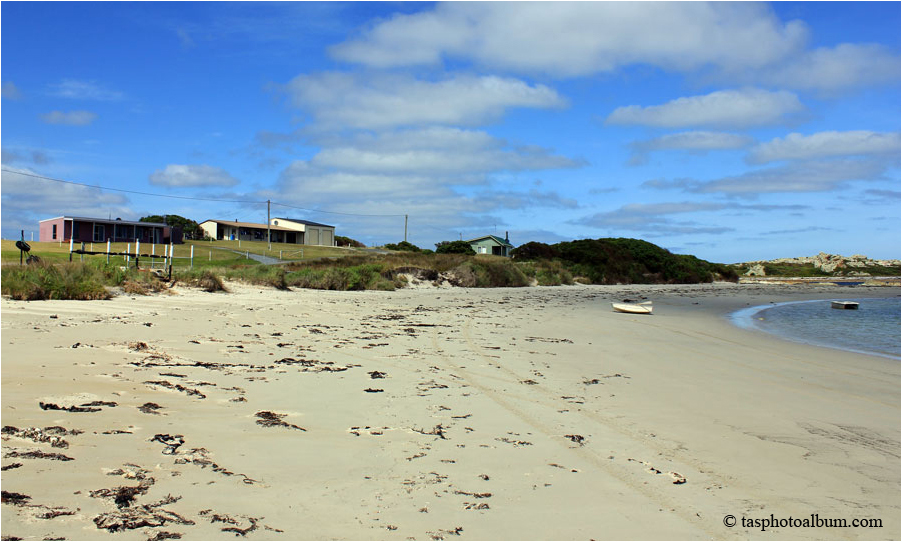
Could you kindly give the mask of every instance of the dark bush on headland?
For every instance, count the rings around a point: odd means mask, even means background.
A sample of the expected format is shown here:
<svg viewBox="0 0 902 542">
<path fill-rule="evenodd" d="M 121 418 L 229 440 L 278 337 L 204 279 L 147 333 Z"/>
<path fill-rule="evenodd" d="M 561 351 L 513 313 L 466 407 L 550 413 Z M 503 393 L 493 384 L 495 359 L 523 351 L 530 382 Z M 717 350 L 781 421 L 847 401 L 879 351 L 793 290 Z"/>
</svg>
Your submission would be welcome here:
<svg viewBox="0 0 902 542">
<path fill-rule="evenodd" d="M 711 282 L 716 279 L 738 281 L 737 272 L 728 266 L 708 262 L 689 255 L 677 255 L 646 241 L 627 238 L 603 238 L 563 242 L 553 245 L 531 242 L 515 249 L 514 257 L 519 260 L 559 260 L 570 273 L 586 282 L 598 284 L 696 283 Z"/>
<path fill-rule="evenodd" d="M 384 248 L 390 250 L 406 252 L 421 252 L 421 249 L 415 245 L 406 241 L 402 241 L 396 244 L 391 243 L 384 245 Z"/>
<path fill-rule="evenodd" d="M 512 257 L 516 260 L 535 260 L 544 259 L 551 260 L 560 257 L 560 253 L 554 246 L 539 242 L 528 242 L 516 248 L 512 252 Z"/>
<path fill-rule="evenodd" d="M 435 253 L 440 254 L 465 254 L 474 255 L 476 254 L 468 242 L 458 240 L 450 242 L 444 241 L 436 244 L 436 248 Z"/>
<path fill-rule="evenodd" d="M 344 247 L 350 246 L 357 248 L 364 248 L 367 246 L 363 243 L 348 237 L 344 236 L 336 235 L 334 239 L 337 246 Z"/>
</svg>

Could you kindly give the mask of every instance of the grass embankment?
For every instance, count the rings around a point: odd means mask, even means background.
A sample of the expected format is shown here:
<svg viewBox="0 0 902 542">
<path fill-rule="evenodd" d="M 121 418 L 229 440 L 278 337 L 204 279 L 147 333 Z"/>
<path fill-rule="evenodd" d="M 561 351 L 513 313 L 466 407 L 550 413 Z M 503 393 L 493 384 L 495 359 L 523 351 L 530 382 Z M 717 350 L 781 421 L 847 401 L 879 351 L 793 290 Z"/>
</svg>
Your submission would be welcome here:
<svg viewBox="0 0 902 542">
<path fill-rule="evenodd" d="M 223 280 L 233 280 L 281 289 L 293 287 L 334 290 L 393 290 L 407 285 L 405 274 L 426 281 L 445 280 L 460 287 L 520 287 L 532 284 L 549 285 L 572 284 L 572 276 L 557 262 L 534 262 L 516 263 L 506 257 L 400 253 L 380 256 L 348 256 L 343 258 L 267 266 L 251 263 L 210 267 L 197 266 L 193 269 L 174 269 L 172 281 L 213 292 L 225 290 Z M 52 263 L 48 260 L 24 266 L 6 264 L 2 269 L 2 293 L 18 300 L 59 299 L 105 299 L 111 297 L 116 286 L 130 294 L 142 294 L 166 289 L 169 285 L 153 273 L 107 264 L 104 257 L 83 261 Z"/>
<path fill-rule="evenodd" d="M 14 265 L 3 265 L 0 283 L 0 292 L 17 300 L 61 299 L 82 300 L 110 299 L 113 295 L 108 287 L 121 287 L 126 293 L 137 294 L 144 294 L 165 289 L 164 283 L 152 273 L 139 271 L 132 269 L 124 270 L 118 266 L 108 265 L 105 261 L 52 263 L 45 261 L 24 266 Z"/>
<path fill-rule="evenodd" d="M 173 245 L 174 267 L 189 267 L 193 247 L 193 267 L 237 267 L 257 264 L 254 260 L 248 258 L 246 254 L 262 255 L 290 262 L 309 261 L 324 258 L 335 258 L 355 254 L 355 249 L 319 246 L 272 244 L 273 250 L 269 250 L 269 245 L 265 242 L 241 241 L 187 241 L 183 244 Z M 61 263 L 69 261 L 69 243 L 47 242 L 28 242 L 32 249 L 30 253 L 49 263 Z M 20 260 L 20 252 L 13 240 L 1 240 L 0 245 L 0 263 L 5 264 L 18 264 Z M 163 255 L 166 245 L 144 243 L 140 245 L 140 254 Z M 110 251 L 118 253 L 135 252 L 136 247 L 135 243 L 111 243 Z M 73 261 L 106 260 L 106 256 L 72 254 Z M 162 258 L 141 258 L 140 262 L 142 267 L 159 266 L 162 266 Z M 105 252 L 107 245 L 103 243 L 85 243 L 85 250 L 93 252 Z M 109 264 L 123 266 L 126 262 L 125 256 L 111 256 Z M 81 248 L 81 242 L 73 246 L 76 250 Z"/>
</svg>

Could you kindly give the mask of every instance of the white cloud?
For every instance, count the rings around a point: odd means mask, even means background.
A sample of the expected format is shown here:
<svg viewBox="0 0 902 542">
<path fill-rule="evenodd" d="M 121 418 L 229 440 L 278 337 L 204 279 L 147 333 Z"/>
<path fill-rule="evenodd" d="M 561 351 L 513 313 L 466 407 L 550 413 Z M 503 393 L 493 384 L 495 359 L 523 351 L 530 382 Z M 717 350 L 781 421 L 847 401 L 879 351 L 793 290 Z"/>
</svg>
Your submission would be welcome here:
<svg viewBox="0 0 902 542">
<path fill-rule="evenodd" d="M 706 131 L 689 131 L 677 133 L 668 134 L 645 141 L 640 141 L 633 144 L 634 148 L 644 151 L 672 150 L 703 151 L 737 149 L 747 146 L 754 140 L 750 137 L 738 134 Z"/>
<path fill-rule="evenodd" d="M 622 125 L 640 125 L 669 128 L 692 127 L 741 128 L 782 124 L 792 121 L 806 111 L 795 94 L 785 91 L 774 92 L 760 89 L 743 89 L 716 91 L 706 95 L 679 98 L 662 105 L 644 107 L 635 105 L 620 107 L 613 111 L 606 120 L 605 124 Z"/>
<path fill-rule="evenodd" d="M 435 82 L 418 80 L 408 76 L 392 75 L 375 75 L 364 77 L 358 74 L 332 72 L 298 76 L 283 87 L 295 105 L 309 111 L 322 128 L 384 129 L 398 126 L 449 125 L 477 126 L 498 120 L 508 108 L 520 107 L 549 108 L 563 107 L 567 102 L 553 90 L 543 85 L 530 85 L 516 79 L 487 76 L 481 77 L 462 75 Z"/>
<path fill-rule="evenodd" d="M 570 77 L 610 71 L 629 64 L 644 63 L 670 70 L 698 69 L 713 65 L 731 71 L 763 66 L 778 61 L 801 46 L 807 35 L 806 26 L 797 20 L 782 24 L 767 5 L 752 3 L 644 2 L 565 2 L 495 3 L 439 3 L 434 10 L 408 15 L 398 15 L 375 24 L 356 38 L 333 47 L 331 52 L 338 59 L 379 68 L 438 64 L 444 59 L 471 59 L 476 63 L 490 68 L 529 73 L 547 73 Z"/>
<path fill-rule="evenodd" d="M 736 230 L 723 226 L 709 226 L 690 221 L 677 222 L 672 219 L 672 215 L 678 215 L 736 210 L 743 211 L 789 211 L 807 209 L 802 205 L 747 205 L 730 202 L 700 202 L 685 201 L 648 204 L 628 204 L 612 211 L 599 213 L 577 220 L 572 223 L 599 228 L 642 232 L 649 236 L 661 236 L 685 234 L 721 234 Z"/>
<path fill-rule="evenodd" d="M 882 180 L 887 166 L 885 160 L 865 159 L 842 159 L 816 162 L 801 162 L 783 166 L 751 171 L 744 174 L 708 181 L 691 181 L 683 183 L 683 188 L 690 192 L 703 193 L 719 193 L 730 196 L 755 197 L 762 193 L 813 192 L 831 191 L 842 187 L 850 182 Z"/>
<path fill-rule="evenodd" d="M 795 55 L 782 64 L 752 75 L 759 80 L 786 87 L 803 90 L 819 90 L 832 91 L 849 87 L 861 87 L 876 84 L 898 82 L 900 77 L 900 57 L 884 46 L 876 44 L 855 44 L 845 43 L 832 47 L 823 47 Z"/>
<path fill-rule="evenodd" d="M 876 132 L 860 130 L 843 132 L 833 131 L 821 132 L 806 136 L 799 133 L 792 133 L 782 138 L 776 138 L 769 142 L 762 143 L 752 148 L 748 158 L 749 162 L 758 164 L 786 160 L 804 160 L 842 156 L 885 155 L 898 157 L 902 141 L 899 133 Z"/>
<path fill-rule="evenodd" d="M 41 116 L 41 118 L 45 123 L 52 124 L 78 126 L 90 125 L 97 117 L 95 113 L 88 111 L 81 110 L 65 112 L 55 110 Z"/>
<path fill-rule="evenodd" d="M 33 170 L 5 166 L 2 172 L 2 209 L 4 216 L 8 211 L 35 217 L 33 228 L 37 228 L 37 221 L 63 215 L 90 216 L 106 216 L 110 213 L 121 216 L 132 216 L 132 211 L 127 206 L 129 199 L 118 193 L 105 192 L 97 188 L 39 179 L 33 176 Z"/>
<path fill-rule="evenodd" d="M 240 183 L 223 169 L 207 165 L 187 165 L 169 164 L 162 170 L 158 170 L 151 174 L 149 178 L 151 184 L 170 187 L 191 187 L 234 186 Z"/>
<path fill-rule="evenodd" d="M 334 58 L 375 68 L 432 66 L 464 60 L 488 69 L 519 73 L 574 77 L 610 72 L 629 65 L 651 65 L 668 71 L 693 72 L 726 81 L 776 85 L 786 88 L 833 91 L 850 87 L 898 82 L 900 56 L 882 45 L 844 43 L 836 46 L 805 50 L 811 30 L 800 20 L 781 21 L 766 3 L 722 2 L 463 2 L 438 4 L 434 9 L 377 21 L 357 36 L 331 48 Z"/>
<path fill-rule="evenodd" d="M 350 145 L 325 148 L 309 162 L 314 167 L 347 171 L 386 174 L 410 174 L 443 178 L 474 175 L 481 179 L 489 172 L 534 170 L 578 167 L 581 163 L 540 148 L 506 148 L 506 143 L 481 132 L 448 128 L 435 127 L 421 130 L 406 130 L 350 140 Z"/>
<path fill-rule="evenodd" d="M 52 85 L 49 94 L 52 96 L 81 100 L 106 101 L 116 101 L 121 100 L 125 97 L 122 92 L 107 89 L 92 82 L 69 79 L 65 79 L 59 83 Z"/>
<path fill-rule="evenodd" d="M 689 131 L 677 133 L 668 134 L 648 140 L 638 141 L 631 144 L 633 154 L 629 162 L 632 165 L 638 165 L 647 162 L 649 152 L 667 150 L 678 150 L 696 153 L 703 153 L 714 150 L 729 150 L 743 148 L 754 142 L 751 137 L 732 133 L 704 131 Z"/>
<path fill-rule="evenodd" d="M 13 82 L 9 81 L 4 81 L 2 84 L 2 98 L 6 99 L 17 100 L 21 98 L 22 94 Z"/>
<path fill-rule="evenodd" d="M 675 221 L 667 216 L 673 214 L 712 211 L 723 208 L 721 204 L 685 203 L 647 205 L 639 204 L 629 204 L 613 211 L 599 213 L 579 219 L 571 221 L 572 224 L 608 230 L 641 232 L 644 237 L 656 237 L 691 234 L 693 235 L 706 234 L 718 235 L 734 231 L 734 228 L 723 226 L 709 226 L 690 221 Z"/>
</svg>

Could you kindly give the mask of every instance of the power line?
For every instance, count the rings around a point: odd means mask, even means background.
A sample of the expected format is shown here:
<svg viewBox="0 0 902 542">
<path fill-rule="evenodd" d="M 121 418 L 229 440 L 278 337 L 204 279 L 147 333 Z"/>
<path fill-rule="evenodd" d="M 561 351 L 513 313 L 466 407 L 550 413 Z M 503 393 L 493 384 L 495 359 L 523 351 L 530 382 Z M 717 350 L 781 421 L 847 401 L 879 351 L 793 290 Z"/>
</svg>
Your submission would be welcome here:
<svg viewBox="0 0 902 542">
<path fill-rule="evenodd" d="M 326 211 L 321 210 L 298 207 L 280 203 L 273 201 L 271 205 L 276 205 L 289 208 L 312 212 L 350 216 L 373 217 L 404 217 L 404 214 L 370 214 L 350 213 Z"/>
<path fill-rule="evenodd" d="M 40 175 L 11 170 L 3 167 L 2 171 L 15 174 L 51 181 L 106 190 L 136 194 L 150 196 L 179 199 L 209 201 L 213 201 L 227 203 L 245 203 L 258 204 L 267 203 L 264 201 L 229 200 L 210 198 L 205 198 L 182 196 L 158 194 L 100 186 L 52 178 Z"/>
<path fill-rule="evenodd" d="M 100 189 L 148 196 L 178 199 L 227 203 L 256 204 L 264 204 L 268 201 L 234 200 L 230 200 L 214 198 L 207 198 L 159 194 L 130 190 L 107 187 L 52 178 L 40 175 L 2 168 L 2 171 L 15 174 L 56 182 Z M 350 213 L 328 211 L 298 207 L 272 201 L 271 204 L 304 211 L 349 216 L 372 217 L 401 217 L 406 216 L 403 214 L 372 214 Z"/>
</svg>

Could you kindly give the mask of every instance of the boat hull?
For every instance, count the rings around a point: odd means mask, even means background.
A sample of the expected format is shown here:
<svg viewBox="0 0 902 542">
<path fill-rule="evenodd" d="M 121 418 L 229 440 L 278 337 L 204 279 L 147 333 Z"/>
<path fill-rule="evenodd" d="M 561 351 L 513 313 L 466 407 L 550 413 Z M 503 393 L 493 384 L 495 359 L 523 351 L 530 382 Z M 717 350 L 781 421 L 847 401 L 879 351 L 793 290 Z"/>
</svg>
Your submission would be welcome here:
<svg viewBox="0 0 902 542">
<path fill-rule="evenodd" d="M 652 314 L 653 308 L 651 304 L 634 304 L 616 303 L 612 303 L 612 307 L 615 311 L 634 314 Z"/>
<path fill-rule="evenodd" d="M 852 310 L 856 310 L 860 307 L 858 302 L 841 301 L 831 301 L 831 307 L 835 309 Z"/>
</svg>

